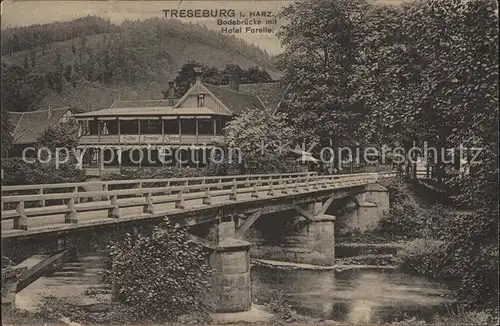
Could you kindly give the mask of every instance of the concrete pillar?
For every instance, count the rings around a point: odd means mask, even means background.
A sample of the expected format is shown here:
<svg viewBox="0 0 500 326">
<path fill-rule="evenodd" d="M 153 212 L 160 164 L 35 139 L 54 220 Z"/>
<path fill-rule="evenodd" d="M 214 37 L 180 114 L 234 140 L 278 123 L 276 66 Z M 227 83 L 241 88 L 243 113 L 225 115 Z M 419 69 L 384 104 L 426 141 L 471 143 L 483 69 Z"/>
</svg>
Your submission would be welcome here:
<svg viewBox="0 0 500 326">
<path fill-rule="evenodd" d="M 345 206 L 346 211 L 339 224 L 339 227 L 342 232 L 357 230 L 364 232 L 374 229 L 378 224 L 382 218 L 389 210 L 389 197 L 387 189 L 377 184 L 370 184 L 365 187 L 365 191 L 361 194 L 355 196 L 353 200 L 347 203 L 346 208 Z"/>
<path fill-rule="evenodd" d="M 215 294 L 215 312 L 238 312 L 250 310 L 251 304 L 251 285 L 250 274 L 249 253 L 250 243 L 235 238 L 235 221 L 221 221 L 218 227 L 219 231 L 219 242 L 215 252 L 215 270 L 216 270 L 214 286 Z"/>
<path fill-rule="evenodd" d="M 298 224 L 298 229 L 294 230 L 290 234 L 285 236 L 285 238 L 289 260 L 297 263 L 301 263 L 317 265 L 330 266 L 334 265 L 335 261 L 335 240 L 334 236 L 335 228 L 335 216 L 323 214 L 315 216 L 315 221 L 304 220 Z"/>
</svg>

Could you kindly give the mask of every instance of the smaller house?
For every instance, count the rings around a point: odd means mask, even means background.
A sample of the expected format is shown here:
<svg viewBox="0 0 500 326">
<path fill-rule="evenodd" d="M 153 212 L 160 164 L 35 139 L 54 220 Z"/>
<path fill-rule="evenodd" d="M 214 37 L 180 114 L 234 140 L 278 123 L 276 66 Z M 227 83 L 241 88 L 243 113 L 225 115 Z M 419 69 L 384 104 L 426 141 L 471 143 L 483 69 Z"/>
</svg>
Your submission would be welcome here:
<svg viewBox="0 0 500 326">
<path fill-rule="evenodd" d="M 49 128 L 68 121 L 72 118 L 74 114 L 70 108 L 66 107 L 64 108 L 59 108 L 26 112 L 9 112 L 11 121 L 14 128 L 13 135 L 13 145 L 9 154 L 11 157 L 21 157 L 25 147 L 36 147 L 38 138 Z"/>
</svg>

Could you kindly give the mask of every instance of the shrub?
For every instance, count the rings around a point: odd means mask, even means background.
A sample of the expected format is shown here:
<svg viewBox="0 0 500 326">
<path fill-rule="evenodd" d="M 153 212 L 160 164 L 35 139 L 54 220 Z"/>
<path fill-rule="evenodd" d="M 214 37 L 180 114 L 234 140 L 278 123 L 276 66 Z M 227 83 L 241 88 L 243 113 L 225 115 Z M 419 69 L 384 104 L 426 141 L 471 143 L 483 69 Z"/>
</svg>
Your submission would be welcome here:
<svg viewBox="0 0 500 326">
<path fill-rule="evenodd" d="M 205 262 L 205 256 L 202 247 L 186 240 L 186 231 L 172 224 L 168 220 L 160 227 L 156 227 L 150 237 L 137 236 L 135 239 L 128 235 L 123 244 L 112 246 L 113 266 L 113 278 L 117 291 L 117 298 L 122 302 L 132 307 L 137 316 L 142 319 L 151 320 L 173 320 L 184 314 L 199 312 L 205 312 L 204 297 L 210 287 L 211 269 Z"/>
<path fill-rule="evenodd" d="M 145 179 L 161 179 L 174 178 L 195 177 L 204 176 L 205 172 L 203 168 L 177 167 L 166 167 L 164 168 L 139 168 L 135 169 L 131 168 L 122 168 L 120 173 L 108 173 L 103 175 L 102 178 L 104 180 L 122 180 Z"/>
<path fill-rule="evenodd" d="M 239 164 L 237 159 L 233 159 L 232 162 L 225 161 L 218 163 L 209 164 L 205 170 L 207 175 L 230 175 L 253 174 L 291 173 L 300 172 L 300 168 L 299 165 L 293 157 L 287 155 L 275 153 L 267 153 L 262 154 L 244 155 L 240 163 Z"/>
<path fill-rule="evenodd" d="M 444 260 L 446 254 L 445 249 L 445 245 L 442 241 L 418 239 L 413 241 L 406 243 L 402 249 L 398 250 L 396 260 L 397 258 L 397 263 L 402 270 L 413 274 L 424 275 L 434 279 L 439 279 L 443 281 L 446 279 L 447 275 L 443 275 L 442 265 L 438 263 Z"/>
<path fill-rule="evenodd" d="M 448 315 L 437 315 L 433 317 L 432 323 L 442 325 L 498 325 L 498 310 L 487 309 L 483 310 L 477 310 L 465 311 L 457 306 L 457 309 L 453 309 L 452 307 L 447 307 Z"/>
<path fill-rule="evenodd" d="M 2 159 L 2 168 L 4 176 L 2 180 L 2 185 L 19 185 L 34 184 L 55 183 L 78 182 L 85 180 L 85 174 L 83 170 L 77 170 L 73 164 L 63 164 L 56 168 L 54 163 L 43 164 L 38 162 L 34 163 L 27 163 L 21 158 L 10 158 L 8 159 Z"/>
<path fill-rule="evenodd" d="M 379 222 L 377 229 L 380 233 L 398 237 L 407 237 L 414 238 L 418 237 L 418 231 L 421 227 L 421 220 L 419 216 L 418 208 L 407 202 L 393 204 L 388 212 L 386 213 Z"/>
</svg>

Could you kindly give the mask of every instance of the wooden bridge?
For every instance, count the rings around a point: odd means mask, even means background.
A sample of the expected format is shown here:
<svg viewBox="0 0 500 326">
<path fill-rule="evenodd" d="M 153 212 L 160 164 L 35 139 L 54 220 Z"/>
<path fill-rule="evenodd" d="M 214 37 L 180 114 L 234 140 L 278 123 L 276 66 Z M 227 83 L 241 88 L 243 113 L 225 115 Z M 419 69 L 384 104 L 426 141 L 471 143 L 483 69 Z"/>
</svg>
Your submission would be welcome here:
<svg viewBox="0 0 500 326">
<path fill-rule="evenodd" d="M 21 237 L 29 235 L 56 231 L 60 231 L 112 223 L 165 216 L 182 216 L 180 223 L 186 225 L 197 224 L 211 218 L 204 213 L 215 208 L 223 208 L 237 206 L 242 214 L 255 209 L 261 200 L 286 199 L 292 206 L 296 202 L 295 197 L 330 190 L 347 190 L 374 183 L 381 177 L 388 176 L 375 173 L 367 173 L 340 175 L 318 175 L 314 173 L 293 173 L 291 174 L 266 174 L 160 179 L 99 181 L 93 182 L 11 186 L 2 187 L 1 206 L 2 238 Z"/>
</svg>

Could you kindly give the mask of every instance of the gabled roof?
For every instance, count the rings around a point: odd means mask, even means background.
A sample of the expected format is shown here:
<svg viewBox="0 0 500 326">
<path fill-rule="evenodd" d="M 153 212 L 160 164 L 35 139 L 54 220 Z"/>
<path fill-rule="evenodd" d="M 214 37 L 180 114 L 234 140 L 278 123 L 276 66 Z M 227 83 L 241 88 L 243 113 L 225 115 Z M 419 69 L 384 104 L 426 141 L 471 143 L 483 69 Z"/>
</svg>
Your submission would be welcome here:
<svg viewBox="0 0 500 326">
<path fill-rule="evenodd" d="M 112 108 L 136 108 L 140 109 L 150 107 L 172 107 L 172 105 L 169 105 L 169 100 L 131 100 L 129 101 L 116 101 L 109 107 Z"/>
<path fill-rule="evenodd" d="M 171 106 L 169 107 L 118 107 L 87 112 L 75 115 L 76 119 L 80 118 L 101 117 L 115 117 L 126 116 L 130 117 L 137 116 L 159 116 L 196 115 L 231 115 L 229 114 L 219 112 L 207 107 L 190 107 L 176 108 Z"/>
<path fill-rule="evenodd" d="M 248 109 L 265 109 L 265 106 L 261 100 L 256 96 L 252 94 L 244 93 L 232 90 L 226 87 L 220 87 L 205 83 L 201 83 L 215 96 L 230 110 L 235 114 L 238 114 Z"/>
<path fill-rule="evenodd" d="M 117 116 L 153 116 L 162 115 L 166 116 L 173 115 L 231 115 L 228 113 L 206 107 L 187 107 L 177 108 L 176 106 L 172 106 L 170 100 L 133 100 L 131 101 L 117 101 L 112 104 L 110 108 L 94 111 L 87 112 L 75 115 L 75 118 L 102 117 Z"/>
<path fill-rule="evenodd" d="M 279 82 L 269 82 L 265 83 L 243 84 L 239 84 L 239 92 L 256 95 L 264 104 L 268 109 L 275 110 L 277 106 L 281 99 L 284 89 L 283 85 Z M 228 84 L 220 87 L 229 88 Z"/>
<path fill-rule="evenodd" d="M 13 138 L 14 140 L 14 144 L 29 144 L 36 143 L 39 136 L 40 136 L 49 128 L 55 125 L 66 112 L 72 110 L 69 108 L 59 108 L 55 109 L 51 109 L 51 114 L 49 118 L 49 110 L 45 110 L 26 112 L 10 112 L 11 121 L 14 127 Z"/>
</svg>

